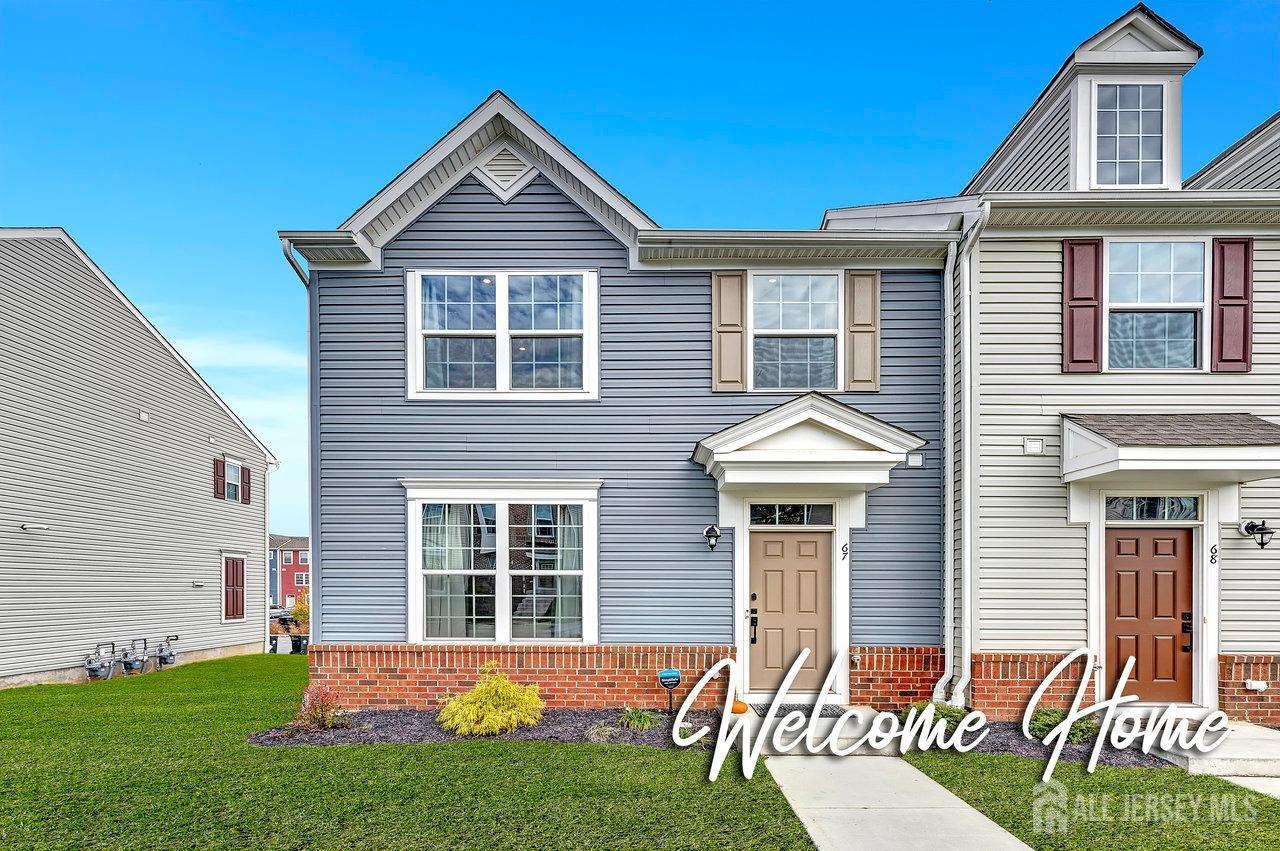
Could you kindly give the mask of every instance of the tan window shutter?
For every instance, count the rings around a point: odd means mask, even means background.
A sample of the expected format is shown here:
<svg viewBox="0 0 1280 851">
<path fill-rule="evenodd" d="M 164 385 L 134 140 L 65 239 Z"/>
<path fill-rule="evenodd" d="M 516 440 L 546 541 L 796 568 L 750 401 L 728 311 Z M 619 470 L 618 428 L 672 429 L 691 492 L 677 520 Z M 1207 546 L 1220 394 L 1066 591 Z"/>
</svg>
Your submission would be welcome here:
<svg viewBox="0 0 1280 851">
<path fill-rule="evenodd" d="M 847 270 L 845 275 L 846 329 L 846 389 L 850 391 L 873 391 L 879 389 L 880 373 L 880 311 L 879 306 L 880 272 Z"/>
<path fill-rule="evenodd" d="M 728 272 L 713 272 L 712 277 L 713 344 L 712 358 L 713 376 L 713 391 L 724 392 L 741 392 L 747 389 L 746 373 L 747 365 L 746 349 L 747 343 L 746 320 L 747 302 L 746 272 L 741 271 Z"/>
</svg>

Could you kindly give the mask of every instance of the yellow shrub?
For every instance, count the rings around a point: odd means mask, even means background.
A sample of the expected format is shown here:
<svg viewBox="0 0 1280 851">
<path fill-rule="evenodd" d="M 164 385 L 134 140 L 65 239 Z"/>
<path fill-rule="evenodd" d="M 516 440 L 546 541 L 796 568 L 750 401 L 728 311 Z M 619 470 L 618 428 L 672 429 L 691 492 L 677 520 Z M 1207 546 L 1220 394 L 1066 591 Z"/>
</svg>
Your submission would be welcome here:
<svg viewBox="0 0 1280 851">
<path fill-rule="evenodd" d="M 476 685 L 468 692 L 445 698 L 437 720 L 441 727 L 462 736 L 477 735 L 494 735 L 513 731 L 520 726 L 531 726 L 540 722 L 545 702 L 541 699 L 537 685 L 523 686 L 515 683 L 499 672 L 497 661 L 488 661 L 484 666 Z"/>
</svg>

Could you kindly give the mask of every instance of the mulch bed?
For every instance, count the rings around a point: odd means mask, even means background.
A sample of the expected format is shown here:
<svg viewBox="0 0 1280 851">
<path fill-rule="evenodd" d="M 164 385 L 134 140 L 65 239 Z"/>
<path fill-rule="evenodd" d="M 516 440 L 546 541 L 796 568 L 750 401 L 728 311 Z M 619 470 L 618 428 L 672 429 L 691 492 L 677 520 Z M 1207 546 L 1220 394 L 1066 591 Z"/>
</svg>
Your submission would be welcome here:
<svg viewBox="0 0 1280 851">
<path fill-rule="evenodd" d="M 440 743 L 477 739 L 481 737 L 459 737 L 436 724 L 437 710 L 372 710 L 348 714 L 349 727 L 323 731 L 297 731 L 279 728 L 253 734 L 248 738 L 251 744 L 263 746 Z M 484 738 L 507 740 L 528 740 L 639 745 L 654 747 L 674 747 L 671 734 L 673 719 L 661 712 L 659 723 L 649 730 L 636 730 L 621 727 L 618 723 L 621 709 L 551 709 L 544 711 L 542 721 L 535 726 L 518 728 L 514 733 Z M 714 712 L 690 712 L 685 719 L 696 729 L 704 724 L 715 730 L 718 717 Z"/>
<path fill-rule="evenodd" d="M 1028 739 L 1023 735 L 1020 722 L 988 722 L 987 735 L 972 752 L 977 753 L 1004 754 L 1035 758 L 1045 760 L 1051 755 L 1053 748 L 1035 739 Z M 1104 743 L 1099 755 L 1098 765 L 1120 767 L 1173 768 L 1172 764 L 1153 754 L 1145 754 L 1136 746 L 1120 751 Z M 1062 750 L 1059 761 L 1072 761 L 1087 762 L 1092 754 L 1095 738 L 1079 744 L 1066 744 Z"/>
</svg>

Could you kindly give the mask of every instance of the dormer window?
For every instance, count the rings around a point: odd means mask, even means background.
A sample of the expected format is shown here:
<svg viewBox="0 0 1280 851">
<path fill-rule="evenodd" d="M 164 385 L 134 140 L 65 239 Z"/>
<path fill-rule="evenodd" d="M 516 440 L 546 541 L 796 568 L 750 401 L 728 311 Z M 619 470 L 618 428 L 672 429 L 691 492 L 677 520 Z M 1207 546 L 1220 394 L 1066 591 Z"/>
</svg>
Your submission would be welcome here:
<svg viewBox="0 0 1280 851">
<path fill-rule="evenodd" d="M 1164 88 L 1162 84 L 1098 83 L 1095 90 L 1095 184 L 1100 187 L 1160 187 L 1165 184 L 1164 169 Z"/>
</svg>

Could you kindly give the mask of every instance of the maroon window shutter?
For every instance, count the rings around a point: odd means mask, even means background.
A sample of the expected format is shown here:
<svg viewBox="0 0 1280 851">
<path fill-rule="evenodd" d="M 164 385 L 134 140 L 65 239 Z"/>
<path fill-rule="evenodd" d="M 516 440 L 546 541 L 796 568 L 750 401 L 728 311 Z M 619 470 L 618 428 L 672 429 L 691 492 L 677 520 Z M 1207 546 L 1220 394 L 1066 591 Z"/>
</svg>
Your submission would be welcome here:
<svg viewBox="0 0 1280 851">
<path fill-rule="evenodd" d="M 228 620 L 244 618 L 244 574 L 244 560 L 239 558 L 225 558 L 224 563 L 224 618 Z"/>
<path fill-rule="evenodd" d="M 241 466 L 240 501 L 245 504 L 250 503 L 250 492 L 251 476 L 249 467 Z"/>
<path fill-rule="evenodd" d="M 1101 239 L 1070 239 L 1063 242 L 1064 275 L 1063 304 L 1062 371 L 1069 373 L 1101 372 L 1102 364 L 1101 352 L 1103 307 L 1102 300 L 1102 259 L 1103 243 Z"/>
<path fill-rule="evenodd" d="M 214 459 L 214 497 L 220 499 L 225 499 L 226 469 L 225 459 Z"/>
<path fill-rule="evenodd" d="M 1253 262 L 1253 242 L 1251 238 L 1222 238 L 1213 240 L 1211 368 L 1213 372 L 1249 372 L 1251 368 Z"/>
</svg>

